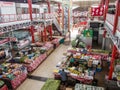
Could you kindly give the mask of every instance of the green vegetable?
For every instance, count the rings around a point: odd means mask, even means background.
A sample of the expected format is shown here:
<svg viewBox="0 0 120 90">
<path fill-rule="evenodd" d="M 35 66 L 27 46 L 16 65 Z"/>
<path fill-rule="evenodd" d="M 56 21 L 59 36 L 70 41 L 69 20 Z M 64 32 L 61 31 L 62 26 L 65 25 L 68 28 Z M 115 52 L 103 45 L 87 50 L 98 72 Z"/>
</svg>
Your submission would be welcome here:
<svg viewBox="0 0 120 90">
<path fill-rule="evenodd" d="M 24 56 L 20 58 L 20 62 L 24 62 L 24 60 L 28 58 L 28 56 Z"/>
<path fill-rule="evenodd" d="M 0 80 L 0 86 L 1 88 L 4 84 L 4 82 Z"/>
<path fill-rule="evenodd" d="M 48 79 L 44 85 L 41 90 L 59 90 L 60 82 L 59 80 L 49 79 Z"/>
<path fill-rule="evenodd" d="M 76 39 L 75 41 L 74 39 L 71 43 L 72 47 L 76 47 L 77 43 Z"/>
</svg>

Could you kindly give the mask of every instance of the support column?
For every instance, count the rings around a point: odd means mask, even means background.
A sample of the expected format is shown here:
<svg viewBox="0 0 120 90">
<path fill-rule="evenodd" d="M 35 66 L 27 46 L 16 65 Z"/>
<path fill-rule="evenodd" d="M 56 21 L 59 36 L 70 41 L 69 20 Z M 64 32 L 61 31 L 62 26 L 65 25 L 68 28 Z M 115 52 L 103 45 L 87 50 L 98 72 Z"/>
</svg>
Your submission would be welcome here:
<svg viewBox="0 0 120 90">
<path fill-rule="evenodd" d="M 108 31 L 104 30 L 103 39 L 102 48 L 104 51 L 105 47 L 105 40 L 107 32 Z"/>
<path fill-rule="evenodd" d="M 118 22 L 119 13 L 120 9 L 120 0 L 117 0 L 117 3 L 115 16 L 114 22 L 113 33 L 114 35 L 116 33 Z"/>
<path fill-rule="evenodd" d="M 52 40 L 52 23 L 51 21 L 50 30 L 50 40 Z"/>
<path fill-rule="evenodd" d="M 43 43 L 43 31 L 41 31 L 41 40 Z"/>
<path fill-rule="evenodd" d="M 114 70 L 114 63 L 115 57 L 117 50 L 116 46 L 114 44 L 112 52 L 112 57 L 110 66 L 109 77 L 107 78 L 112 79 L 112 74 Z M 116 12 L 115 15 L 114 24 L 113 31 L 113 35 L 115 35 L 118 23 L 118 19 L 120 6 L 120 0 L 117 0 Z"/>
<path fill-rule="evenodd" d="M 112 78 L 112 74 L 114 70 L 114 65 L 115 57 L 117 50 L 116 46 L 114 44 L 112 51 L 112 58 L 110 64 L 110 69 L 108 79 L 111 80 Z"/>
<path fill-rule="evenodd" d="M 105 4 L 104 11 L 104 24 L 106 20 L 106 15 L 108 11 L 109 0 L 104 1 L 106 0 L 101 0 L 101 6 L 104 6 Z M 105 40 L 107 31 L 105 29 L 104 32 L 102 44 L 102 49 L 106 48 L 104 47 L 105 45 L 106 40 L 105 42 Z"/>
<path fill-rule="evenodd" d="M 60 3 L 58 3 L 58 13 L 62 12 L 61 11 L 60 7 Z"/>
<path fill-rule="evenodd" d="M 32 4 L 31 0 L 26 0 L 28 1 L 29 11 L 30 16 L 30 20 L 33 21 L 32 14 Z M 34 26 L 31 26 L 30 29 L 31 34 L 32 38 L 32 42 L 34 43 L 35 42 L 34 37 Z"/>
<path fill-rule="evenodd" d="M 107 0 L 105 1 L 104 14 L 104 22 L 106 19 L 106 15 L 108 11 L 109 0 Z"/>
<path fill-rule="evenodd" d="M 48 30 L 50 34 L 50 38 L 52 41 L 52 24 L 48 26 L 48 29 L 50 30 Z M 48 10 L 49 15 L 51 13 L 51 9 L 49 0 L 47 0 Z"/>
<path fill-rule="evenodd" d="M 48 40 L 47 39 L 47 37 L 46 26 L 44 26 L 44 41 Z"/>
</svg>

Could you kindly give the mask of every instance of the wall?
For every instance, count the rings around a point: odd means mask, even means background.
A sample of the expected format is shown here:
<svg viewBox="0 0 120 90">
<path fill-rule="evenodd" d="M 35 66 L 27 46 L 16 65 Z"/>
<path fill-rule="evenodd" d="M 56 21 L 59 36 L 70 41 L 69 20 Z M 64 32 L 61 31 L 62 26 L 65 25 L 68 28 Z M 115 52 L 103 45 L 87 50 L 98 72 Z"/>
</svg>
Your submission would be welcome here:
<svg viewBox="0 0 120 90">
<path fill-rule="evenodd" d="M 111 39 L 110 38 L 106 38 L 105 41 L 105 49 L 107 50 L 111 50 L 113 45 L 113 43 Z M 111 43 L 111 48 L 110 46 Z"/>
</svg>

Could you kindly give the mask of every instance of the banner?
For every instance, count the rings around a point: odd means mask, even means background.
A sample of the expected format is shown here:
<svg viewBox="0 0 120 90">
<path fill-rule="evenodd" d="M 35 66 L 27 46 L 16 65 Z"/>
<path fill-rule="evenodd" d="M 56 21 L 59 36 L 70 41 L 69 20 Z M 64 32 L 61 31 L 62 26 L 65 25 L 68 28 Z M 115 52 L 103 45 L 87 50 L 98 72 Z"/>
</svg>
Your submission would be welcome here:
<svg viewBox="0 0 120 90">
<path fill-rule="evenodd" d="M 92 7 L 91 8 L 91 16 L 103 16 L 104 12 L 104 7 L 94 6 Z"/>
<path fill-rule="evenodd" d="M 62 33 L 66 34 L 70 29 L 72 25 L 72 0 L 62 0 L 63 4 L 62 5 L 64 12 L 64 16 L 62 17 L 64 17 L 63 21 L 64 19 L 63 24 L 64 24 L 63 28 L 64 32 Z"/>
<path fill-rule="evenodd" d="M 83 33 L 84 37 L 93 37 L 93 30 L 84 30 Z"/>
</svg>

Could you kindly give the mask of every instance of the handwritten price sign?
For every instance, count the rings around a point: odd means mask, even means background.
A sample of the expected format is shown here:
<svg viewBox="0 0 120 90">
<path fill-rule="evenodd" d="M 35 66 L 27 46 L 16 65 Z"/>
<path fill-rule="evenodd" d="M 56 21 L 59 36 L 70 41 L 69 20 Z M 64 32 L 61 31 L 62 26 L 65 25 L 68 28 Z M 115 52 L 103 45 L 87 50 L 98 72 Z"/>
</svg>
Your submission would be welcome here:
<svg viewBox="0 0 120 90">
<path fill-rule="evenodd" d="M 103 16 L 104 12 L 104 7 L 98 7 L 100 6 L 96 7 L 92 7 L 91 10 L 91 16 Z"/>
</svg>

